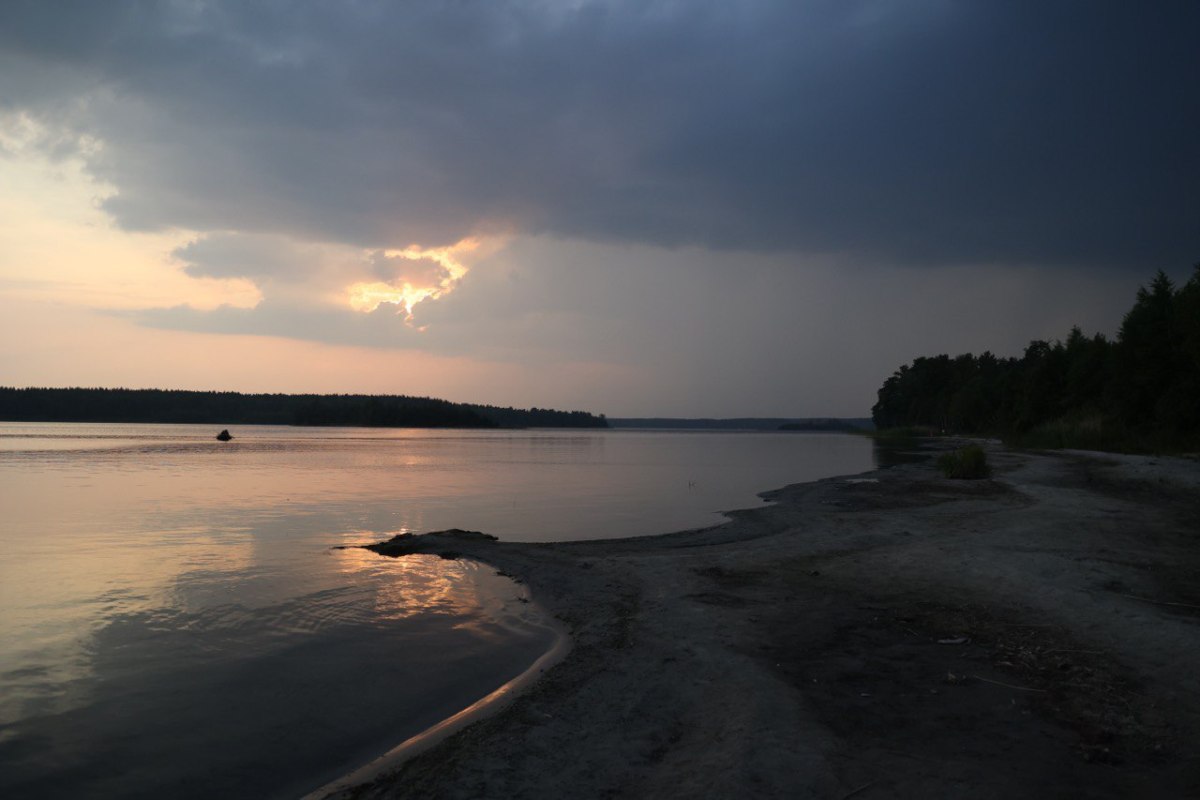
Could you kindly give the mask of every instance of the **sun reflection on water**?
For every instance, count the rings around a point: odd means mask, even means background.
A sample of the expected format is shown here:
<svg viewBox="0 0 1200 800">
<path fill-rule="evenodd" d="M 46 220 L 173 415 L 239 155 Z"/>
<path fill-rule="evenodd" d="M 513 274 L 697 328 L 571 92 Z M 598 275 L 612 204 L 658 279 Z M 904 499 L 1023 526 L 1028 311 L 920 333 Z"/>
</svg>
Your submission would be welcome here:
<svg viewBox="0 0 1200 800">
<path fill-rule="evenodd" d="M 444 559 L 432 555 L 416 554 L 399 558 L 386 557 L 358 547 L 336 550 L 339 571 L 360 580 L 366 575 L 380 579 L 373 582 L 373 616 L 381 622 L 392 622 L 422 615 L 440 615 L 458 617 L 473 616 L 481 603 L 475 579 L 480 567 L 472 562 Z M 394 533 L 355 532 L 343 535 L 348 546 L 390 538 Z"/>
</svg>

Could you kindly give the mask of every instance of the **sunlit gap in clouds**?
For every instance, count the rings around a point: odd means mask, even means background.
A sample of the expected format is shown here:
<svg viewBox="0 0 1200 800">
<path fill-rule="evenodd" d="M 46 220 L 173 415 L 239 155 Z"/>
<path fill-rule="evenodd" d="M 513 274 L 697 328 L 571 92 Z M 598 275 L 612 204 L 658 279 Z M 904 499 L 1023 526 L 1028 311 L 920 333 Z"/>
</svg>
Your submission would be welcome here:
<svg viewBox="0 0 1200 800">
<path fill-rule="evenodd" d="M 402 315 L 407 323 L 411 324 L 413 317 L 413 308 L 422 301 L 431 298 L 436 299 L 453 291 L 460 279 L 467 274 L 468 268 L 459 259 L 461 254 L 475 251 L 480 243 L 476 238 L 466 238 L 448 247 L 423 249 L 413 244 L 402 250 L 384 250 L 383 255 L 391 260 L 397 258 L 413 261 L 430 260 L 440 267 L 438 279 L 432 282 L 426 281 L 415 284 L 401 275 L 391 282 L 359 282 L 351 285 L 348 290 L 348 297 L 351 308 L 365 313 L 375 311 L 383 302 L 397 306 L 397 313 Z"/>
</svg>

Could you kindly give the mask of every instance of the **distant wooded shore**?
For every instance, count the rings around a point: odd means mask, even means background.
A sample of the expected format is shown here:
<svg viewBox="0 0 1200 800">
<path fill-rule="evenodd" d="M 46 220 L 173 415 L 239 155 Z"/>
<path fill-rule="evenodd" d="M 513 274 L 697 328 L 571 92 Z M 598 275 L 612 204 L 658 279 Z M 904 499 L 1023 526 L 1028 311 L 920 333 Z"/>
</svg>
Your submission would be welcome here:
<svg viewBox="0 0 1200 800">
<path fill-rule="evenodd" d="M 837 432 L 872 430 L 874 426 L 870 418 L 763 418 L 753 417 L 731 418 L 657 418 L 612 418 L 607 420 L 612 428 L 627 428 L 672 430 L 735 430 Z"/>
<path fill-rule="evenodd" d="M 34 422 L 183 423 L 225 425 L 247 424 L 268 425 L 448 428 L 520 428 L 525 427 L 608 428 L 604 414 L 536 408 L 524 409 L 457 403 L 435 398 L 397 395 L 246 394 L 235 392 L 108 388 L 28 388 L 0 387 L 0 421 Z"/>
</svg>

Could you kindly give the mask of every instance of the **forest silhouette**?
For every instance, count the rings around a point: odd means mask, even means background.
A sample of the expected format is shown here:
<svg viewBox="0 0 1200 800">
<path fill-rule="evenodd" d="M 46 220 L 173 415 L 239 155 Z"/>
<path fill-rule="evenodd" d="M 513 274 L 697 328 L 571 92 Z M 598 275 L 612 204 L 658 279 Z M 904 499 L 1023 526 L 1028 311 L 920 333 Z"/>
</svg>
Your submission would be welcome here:
<svg viewBox="0 0 1200 800">
<path fill-rule="evenodd" d="M 1036 447 L 1067 447 L 1136 452 L 1181 452 L 1200 448 L 1200 266 L 1197 262 L 1190 280 L 1177 289 L 1163 271 L 1137 292 L 1136 301 L 1124 317 L 1114 341 L 1099 333 L 1090 337 L 1074 326 L 1064 341 L 1032 340 L 1020 358 L 1000 358 L 993 354 L 921 357 L 898 369 L 880 388 L 871 414 L 878 429 L 913 427 L 947 433 L 998 436 L 1013 444 Z"/>
<path fill-rule="evenodd" d="M 606 417 L 585 412 L 535 408 L 527 409 L 455 403 L 435 398 L 392 395 L 243 394 L 239 393 L 147 389 L 65 388 L 22 388 L 0 387 L 0 419 L 12 421 L 143 422 L 173 423 L 260 424 L 315 426 L 502 428 L 535 427 L 607 428 Z"/>
</svg>

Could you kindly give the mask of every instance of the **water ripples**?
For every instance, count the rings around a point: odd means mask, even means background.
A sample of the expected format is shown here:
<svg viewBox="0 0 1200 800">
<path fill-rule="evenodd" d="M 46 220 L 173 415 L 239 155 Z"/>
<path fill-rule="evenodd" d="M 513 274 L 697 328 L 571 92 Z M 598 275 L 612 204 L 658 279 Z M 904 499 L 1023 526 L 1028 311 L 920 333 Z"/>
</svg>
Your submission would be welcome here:
<svg viewBox="0 0 1200 800">
<path fill-rule="evenodd" d="M 124 796 L 220 797 L 296 796 L 365 761 L 479 698 L 525 669 L 555 637 L 526 591 L 484 565 L 420 556 L 392 560 L 361 549 L 330 549 L 388 538 L 395 533 L 463 526 L 524 540 L 652 533 L 716 520 L 714 510 L 758 503 L 752 492 L 811 476 L 787 459 L 815 459 L 823 473 L 860 471 L 870 466 L 870 443 L 844 437 L 710 436 L 524 431 L 346 431 L 319 429 L 233 429 L 234 442 L 218 443 L 214 426 L 0 425 L 0 656 L 0 797 Z M 297 763 L 313 770 L 296 786 L 280 786 L 279 776 L 296 774 Z M 729 488 L 734 474 L 748 486 Z"/>
</svg>

